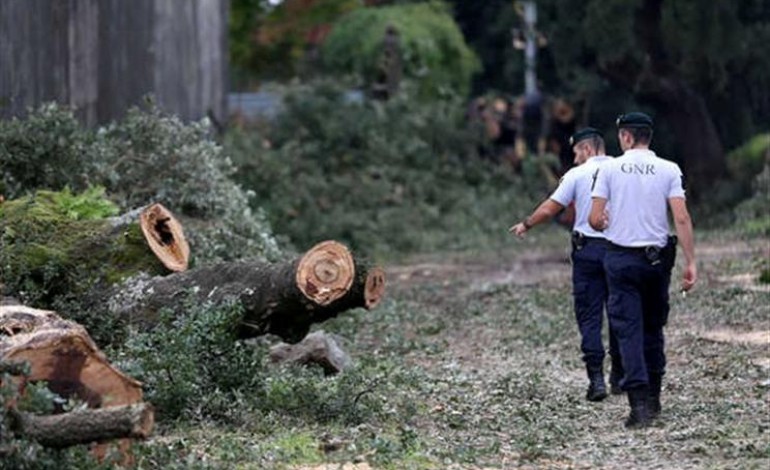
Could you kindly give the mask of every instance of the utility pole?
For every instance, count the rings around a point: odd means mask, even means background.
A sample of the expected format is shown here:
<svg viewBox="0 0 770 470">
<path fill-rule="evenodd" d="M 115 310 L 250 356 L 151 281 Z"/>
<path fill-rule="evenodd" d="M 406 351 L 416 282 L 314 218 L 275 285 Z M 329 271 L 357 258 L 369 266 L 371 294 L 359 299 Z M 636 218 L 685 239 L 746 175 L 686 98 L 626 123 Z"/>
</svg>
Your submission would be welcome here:
<svg viewBox="0 0 770 470">
<path fill-rule="evenodd" d="M 537 9 L 536 2 L 532 0 L 527 0 L 523 1 L 514 1 L 514 7 L 517 13 L 523 19 L 523 28 L 514 28 L 512 32 L 513 34 L 513 47 L 518 50 L 524 50 L 525 58 L 525 95 L 530 95 L 537 92 L 537 78 L 536 74 L 537 52 L 538 48 L 546 46 L 547 42 L 543 34 L 536 29 L 537 17 Z"/>
<path fill-rule="evenodd" d="M 535 26 L 537 21 L 537 9 L 534 1 L 523 2 L 524 8 L 525 34 L 526 39 L 525 58 L 525 94 L 535 93 L 537 89 L 536 72 L 536 61 L 537 51 Z"/>
<path fill-rule="evenodd" d="M 525 58 L 524 77 L 525 81 L 524 102 L 520 129 L 525 145 L 526 151 L 540 155 L 545 153 L 547 128 L 549 120 L 546 109 L 544 98 L 538 88 L 536 69 L 537 52 L 538 48 L 546 46 L 547 41 L 544 35 L 536 29 L 537 17 L 537 8 L 535 0 L 522 0 L 512 2 L 516 12 L 521 19 L 521 27 L 512 29 L 513 37 L 513 47 L 518 50 L 523 50 Z"/>
</svg>

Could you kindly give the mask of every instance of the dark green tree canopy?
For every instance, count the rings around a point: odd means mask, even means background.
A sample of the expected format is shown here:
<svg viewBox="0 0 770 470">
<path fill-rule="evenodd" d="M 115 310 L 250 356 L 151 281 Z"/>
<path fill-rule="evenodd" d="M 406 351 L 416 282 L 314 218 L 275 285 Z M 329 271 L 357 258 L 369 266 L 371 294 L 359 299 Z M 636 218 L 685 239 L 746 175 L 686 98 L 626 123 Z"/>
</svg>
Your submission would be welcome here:
<svg viewBox="0 0 770 470">
<path fill-rule="evenodd" d="M 577 105 L 582 123 L 602 127 L 609 133 L 614 131 L 612 123 L 619 112 L 640 109 L 650 112 L 656 119 L 656 135 L 653 145 L 662 153 L 682 163 L 694 186 L 706 187 L 724 172 L 725 149 L 734 148 L 759 132 L 768 130 L 770 111 L 770 58 L 766 44 L 770 43 L 770 2 L 762 0 L 538 0 L 538 28 L 549 40 L 538 56 L 538 77 L 546 93 L 564 96 Z M 514 2 L 499 0 L 472 2 L 453 0 L 455 15 L 468 40 L 483 60 L 484 70 L 477 80 L 477 92 L 489 86 L 514 93 L 521 92 L 522 54 L 511 47 L 510 28 L 521 27 L 521 20 L 515 12 Z"/>
</svg>

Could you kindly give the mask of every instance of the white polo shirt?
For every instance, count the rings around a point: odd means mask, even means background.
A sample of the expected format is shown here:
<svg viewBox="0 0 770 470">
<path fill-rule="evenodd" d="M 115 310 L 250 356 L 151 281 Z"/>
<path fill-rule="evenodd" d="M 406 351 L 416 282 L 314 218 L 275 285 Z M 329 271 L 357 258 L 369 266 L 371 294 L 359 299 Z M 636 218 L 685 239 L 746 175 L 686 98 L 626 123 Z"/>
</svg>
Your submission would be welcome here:
<svg viewBox="0 0 770 470">
<path fill-rule="evenodd" d="M 601 167 L 591 196 L 608 199 L 609 224 L 604 233 L 607 239 L 615 244 L 628 247 L 655 246 L 662 247 L 666 245 L 669 232 L 667 209 L 669 198 L 686 198 L 682 183 L 682 173 L 678 165 L 673 162 L 657 157 L 653 151 L 642 149 L 632 149 Z"/>
<path fill-rule="evenodd" d="M 599 171 L 599 167 L 613 159 L 609 156 L 604 155 L 590 157 L 585 163 L 569 170 L 562 178 L 559 185 L 549 198 L 565 207 L 574 201 L 576 214 L 573 229 L 587 236 L 605 238 L 604 234 L 593 229 L 588 222 L 592 204 L 591 193 L 593 183 Z"/>
</svg>

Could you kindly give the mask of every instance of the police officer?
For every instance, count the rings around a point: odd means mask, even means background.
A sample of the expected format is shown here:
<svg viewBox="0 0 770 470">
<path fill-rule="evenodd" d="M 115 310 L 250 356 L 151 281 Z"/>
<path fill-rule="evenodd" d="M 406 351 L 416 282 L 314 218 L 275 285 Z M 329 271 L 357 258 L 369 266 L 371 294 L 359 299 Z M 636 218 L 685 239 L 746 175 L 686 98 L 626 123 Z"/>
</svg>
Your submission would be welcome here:
<svg viewBox="0 0 770 470">
<path fill-rule="evenodd" d="M 620 385 L 628 394 L 630 413 L 625 423 L 626 428 L 643 428 L 661 413 L 660 393 L 665 368 L 664 337 L 663 330 L 669 311 L 668 289 L 676 250 L 676 238 L 670 237 L 666 206 L 670 207 L 685 258 L 682 289 L 686 291 L 694 287 L 697 277 L 692 226 L 685 200 L 682 174 L 677 164 L 658 157 L 649 147 L 653 131 L 653 120 L 644 113 L 635 112 L 622 115 L 617 119 L 618 137 L 624 154 L 602 166 L 592 193 L 593 199 L 589 225 L 598 230 L 602 230 L 609 242 L 605 262 L 609 290 L 608 313 L 611 329 L 618 339 L 625 373 Z"/>
<path fill-rule="evenodd" d="M 613 159 L 605 155 L 605 144 L 600 132 L 590 127 L 579 130 L 570 139 L 577 165 L 565 174 L 555 192 L 528 217 L 509 230 L 521 238 L 532 227 L 550 219 L 574 202 L 575 214 L 572 242 L 573 290 L 575 313 L 581 337 L 581 348 L 589 381 L 586 397 L 589 401 L 602 401 L 607 395 L 603 371 L 605 351 L 602 339 L 602 326 L 605 306 L 608 293 L 603 265 L 606 243 L 604 235 L 590 227 L 588 220 L 591 204 L 591 187 L 600 167 Z M 610 333 L 610 353 L 612 360 L 612 371 L 610 377 L 613 393 L 621 393 L 618 382 L 623 375 L 616 338 Z"/>
</svg>

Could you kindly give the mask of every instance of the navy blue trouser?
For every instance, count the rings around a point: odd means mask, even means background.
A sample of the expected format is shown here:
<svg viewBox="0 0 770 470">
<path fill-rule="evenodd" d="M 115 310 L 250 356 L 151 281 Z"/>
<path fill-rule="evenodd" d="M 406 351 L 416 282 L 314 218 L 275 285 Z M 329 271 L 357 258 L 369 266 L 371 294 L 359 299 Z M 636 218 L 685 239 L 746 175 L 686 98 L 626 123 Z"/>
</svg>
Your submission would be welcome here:
<svg viewBox="0 0 770 470">
<path fill-rule="evenodd" d="M 581 349 L 584 361 L 588 370 L 603 370 L 603 364 L 605 353 L 602 338 L 602 328 L 605 306 L 608 295 L 608 288 L 605 274 L 604 261 L 607 243 L 602 240 L 588 240 L 580 250 L 573 247 L 572 259 L 573 273 L 573 293 L 576 319 L 581 336 Z M 610 328 L 609 340 L 610 346 L 610 354 L 616 361 L 619 353 L 618 344 Z"/>
<path fill-rule="evenodd" d="M 643 252 L 630 252 L 609 248 L 605 256 L 605 267 L 609 289 L 608 314 L 611 329 L 616 336 L 619 344 L 622 362 L 625 374 L 620 383 L 622 390 L 630 390 L 648 386 L 650 374 L 664 375 L 666 362 L 663 329 L 669 316 L 669 299 L 668 292 L 671 274 L 671 266 L 664 261 L 653 266 Z"/>
</svg>

